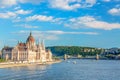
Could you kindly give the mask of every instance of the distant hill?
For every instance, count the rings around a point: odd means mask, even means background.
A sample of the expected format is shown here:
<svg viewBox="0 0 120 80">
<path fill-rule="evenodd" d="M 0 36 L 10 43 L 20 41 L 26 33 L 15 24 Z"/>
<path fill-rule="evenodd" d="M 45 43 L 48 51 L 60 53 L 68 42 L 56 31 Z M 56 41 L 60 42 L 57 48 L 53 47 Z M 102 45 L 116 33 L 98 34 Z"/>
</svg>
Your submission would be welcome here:
<svg viewBox="0 0 120 80">
<path fill-rule="evenodd" d="M 47 49 L 50 49 L 52 51 L 53 55 L 59 56 L 63 56 L 64 54 L 73 55 L 74 55 L 74 56 L 79 54 L 83 56 L 93 56 L 97 54 L 99 54 L 103 51 L 101 50 L 105 50 L 100 48 L 87 47 L 73 46 L 54 46 L 52 47 L 47 47 Z"/>
</svg>

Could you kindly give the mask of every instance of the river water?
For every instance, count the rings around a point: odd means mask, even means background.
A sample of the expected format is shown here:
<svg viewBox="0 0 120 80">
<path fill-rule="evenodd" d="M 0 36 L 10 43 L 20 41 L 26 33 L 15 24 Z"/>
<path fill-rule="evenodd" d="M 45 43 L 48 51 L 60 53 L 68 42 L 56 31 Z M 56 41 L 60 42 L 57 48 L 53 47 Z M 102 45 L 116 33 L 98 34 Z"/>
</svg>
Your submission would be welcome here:
<svg viewBox="0 0 120 80">
<path fill-rule="evenodd" d="M 58 63 L 50 65 L 34 65 L 30 66 L 18 67 L 6 68 L 0 69 L 0 80 L 120 80 L 120 61 L 118 60 L 89 60 L 75 59 L 71 60 L 73 59 L 70 60 L 61 62 L 62 63 Z M 76 64 L 73 63 L 73 61 L 76 61 Z"/>
</svg>

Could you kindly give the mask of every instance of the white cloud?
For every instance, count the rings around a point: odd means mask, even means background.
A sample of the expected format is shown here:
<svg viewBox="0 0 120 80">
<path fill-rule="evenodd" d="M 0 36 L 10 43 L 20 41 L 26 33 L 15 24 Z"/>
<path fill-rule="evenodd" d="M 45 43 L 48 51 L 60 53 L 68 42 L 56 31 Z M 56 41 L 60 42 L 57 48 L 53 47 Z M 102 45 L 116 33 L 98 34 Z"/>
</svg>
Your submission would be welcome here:
<svg viewBox="0 0 120 80">
<path fill-rule="evenodd" d="M 96 20 L 94 17 L 90 16 L 82 16 L 84 17 L 73 18 L 69 20 L 67 24 L 65 24 L 65 26 L 73 28 L 77 28 L 75 29 L 80 28 L 91 28 L 98 29 L 109 30 L 116 29 L 120 29 L 120 24 L 118 23 L 110 23 L 102 21 Z M 69 24 L 68 25 L 68 23 L 69 23 Z"/>
<path fill-rule="evenodd" d="M 119 2 L 120 0 L 102 0 L 100 1 L 107 2 Z"/>
<path fill-rule="evenodd" d="M 20 3 L 27 3 L 38 4 L 44 1 L 45 0 L 19 0 Z"/>
<path fill-rule="evenodd" d="M 17 15 L 13 12 L 8 12 L 4 13 L 0 13 L 0 18 L 8 19 L 9 18 L 15 18 Z"/>
<path fill-rule="evenodd" d="M 29 14 L 33 11 L 29 10 L 25 10 L 27 11 L 20 9 L 22 10 L 12 11 L 14 12 L 11 11 L 0 13 L 0 18 L 7 19 L 12 18 L 13 19 L 14 17 L 16 23 L 17 20 L 18 21 L 20 21 L 20 17 L 16 17 L 20 14 L 23 15 Z"/>
<path fill-rule="evenodd" d="M 92 7 L 96 2 L 96 0 L 49 0 L 50 5 L 52 8 L 56 8 L 66 10 L 74 10 L 80 8 L 88 7 Z"/>
<path fill-rule="evenodd" d="M 34 16 L 30 16 L 25 19 L 28 21 L 32 21 L 36 20 L 41 21 L 53 21 L 53 17 L 52 16 L 40 15 L 32 15 Z"/>
<path fill-rule="evenodd" d="M 46 34 L 42 31 L 32 31 L 32 35 L 34 36 L 36 40 L 40 38 L 40 39 L 51 40 L 57 40 L 58 38 L 58 36 L 49 34 Z M 13 32 L 11 33 L 16 34 L 22 37 L 25 36 L 29 35 L 30 31 L 29 31 L 22 30 L 17 32 Z"/>
<path fill-rule="evenodd" d="M 113 8 L 109 10 L 108 13 L 112 15 L 119 16 L 120 16 L 120 8 Z"/>
<path fill-rule="evenodd" d="M 16 10 L 17 10 L 21 8 L 22 7 L 18 6 L 13 9 Z"/>
<path fill-rule="evenodd" d="M 39 4 L 45 0 L 0 0 L 0 8 L 3 8 L 11 6 L 16 5 L 20 3 L 26 3 Z"/>
<path fill-rule="evenodd" d="M 37 4 L 41 4 L 39 3 L 44 2 L 48 4 L 49 5 L 51 6 L 49 7 L 56 8 L 66 10 L 74 10 L 79 8 L 92 7 L 95 3 L 96 5 L 96 0 L 1 0 L 0 7 L 4 7 L 2 8 L 7 7 L 19 4 L 20 3 L 25 4 L 26 3 Z"/>
<path fill-rule="evenodd" d="M 96 0 L 86 0 L 85 4 L 88 5 L 85 7 L 89 7 L 87 6 L 92 7 L 95 3 L 96 5 Z"/>
<path fill-rule="evenodd" d="M 93 35 L 97 35 L 99 33 L 93 32 L 72 32 L 74 31 L 70 32 L 57 30 L 55 31 L 45 31 L 45 33 L 54 34 L 59 34 L 57 35 L 66 34 L 84 34 Z"/>
<path fill-rule="evenodd" d="M 18 16 L 19 17 L 14 18 L 13 21 L 14 22 L 19 22 L 24 20 L 20 19 L 22 18 Z"/>
<path fill-rule="evenodd" d="M 38 31 L 34 30 L 36 31 L 32 31 L 33 36 L 37 39 L 41 38 L 39 39 L 51 40 L 55 40 L 59 39 L 59 35 L 64 35 L 65 34 L 69 35 L 72 34 L 76 35 L 80 34 L 91 35 L 98 35 L 98 33 L 94 32 L 70 32 L 57 30 L 51 31 Z M 14 34 L 18 34 L 22 36 L 23 38 L 23 34 L 25 36 L 29 35 L 30 31 L 20 30 L 22 31 L 14 32 L 12 33 Z"/>
<path fill-rule="evenodd" d="M 72 5 L 69 5 L 71 4 L 69 3 L 76 2 L 76 0 L 54 0 L 50 1 L 52 0 L 48 1 L 50 2 L 50 6 L 53 8 L 65 9 L 66 10 L 71 10 L 79 8 L 81 5 L 77 3 L 76 3 Z"/>
<path fill-rule="evenodd" d="M 20 9 L 22 10 L 18 10 L 14 13 L 25 15 L 25 14 L 29 14 L 33 11 L 29 10 L 25 10 L 27 11 Z"/>
<path fill-rule="evenodd" d="M 70 31 L 72 32 L 65 31 L 57 30 L 43 31 L 35 31 L 37 30 L 31 32 L 34 34 L 51 34 L 49 35 L 53 34 L 51 35 L 57 35 L 70 34 L 77 34 L 75 35 L 80 34 L 94 35 L 98 35 L 98 33 L 96 32 L 78 32 Z M 30 32 L 31 31 L 26 31 L 22 30 L 18 32 L 14 32 L 14 33 L 23 34 L 29 34 Z"/>
<path fill-rule="evenodd" d="M 2 8 L 12 6 L 17 4 L 17 1 L 15 0 L 1 0 L 0 3 L 0 8 Z"/>
<path fill-rule="evenodd" d="M 19 25 L 15 25 L 15 27 L 21 27 L 30 29 L 33 28 L 38 28 L 38 26 L 35 26 L 26 24 L 23 24 Z"/>
<path fill-rule="evenodd" d="M 38 26 L 33 26 L 25 24 L 24 27 L 25 28 L 38 28 Z"/>
</svg>

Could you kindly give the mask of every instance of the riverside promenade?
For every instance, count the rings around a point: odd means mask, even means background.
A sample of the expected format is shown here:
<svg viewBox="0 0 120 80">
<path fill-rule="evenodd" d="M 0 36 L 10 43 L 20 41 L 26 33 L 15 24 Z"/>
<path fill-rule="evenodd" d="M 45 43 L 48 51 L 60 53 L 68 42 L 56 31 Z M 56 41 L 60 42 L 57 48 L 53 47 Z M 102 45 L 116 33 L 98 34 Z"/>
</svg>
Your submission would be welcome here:
<svg viewBox="0 0 120 80">
<path fill-rule="evenodd" d="M 39 62 L 29 63 L 20 63 L 10 62 L 6 62 L 0 63 L 0 68 L 4 68 L 15 67 L 25 66 L 38 65 L 46 65 L 53 64 L 61 62 L 61 60 L 59 60 L 55 61 L 47 62 L 43 63 Z"/>
</svg>

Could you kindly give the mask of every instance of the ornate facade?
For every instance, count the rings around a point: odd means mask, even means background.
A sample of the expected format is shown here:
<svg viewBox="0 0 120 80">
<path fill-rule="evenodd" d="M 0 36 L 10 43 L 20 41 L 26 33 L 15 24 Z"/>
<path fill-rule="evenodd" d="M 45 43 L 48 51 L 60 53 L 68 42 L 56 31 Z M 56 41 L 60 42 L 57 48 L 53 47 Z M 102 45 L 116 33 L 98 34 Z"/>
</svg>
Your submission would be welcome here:
<svg viewBox="0 0 120 80">
<path fill-rule="evenodd" d="M 43 62 L 52 61 L 52 54 L 50 50 L 46 50 L 45 47 L 44 42 L 43 41 L 38 43 L 37 45 L 36 45 L 34 37 L 33 38 L 32 34 L 31 32 L 26 41 L 26 43 L 21 43 L 17 42 L 19 43 L 14 47 L 4 47 L 2 50 L 2 58 L 8 60 L 15 61 L 19 61 L 26 62 L 24 61 L 29 62 Z"/>
</svg>

